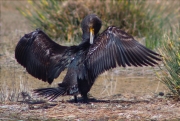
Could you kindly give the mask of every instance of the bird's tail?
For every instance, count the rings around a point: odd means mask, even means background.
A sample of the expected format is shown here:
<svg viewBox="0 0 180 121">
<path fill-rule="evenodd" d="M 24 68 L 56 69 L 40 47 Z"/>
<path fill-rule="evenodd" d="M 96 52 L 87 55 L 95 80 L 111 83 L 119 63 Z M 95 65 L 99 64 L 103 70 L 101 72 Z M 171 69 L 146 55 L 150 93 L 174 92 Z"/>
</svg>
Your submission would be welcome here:
<svg viewBox="0 0 180 121">
<path fill-rule="evenodd" d="M 42 88 L 33 90 L 35 94 L 36 92 L 37 94 L 46 98 L 47 98 L 52 101 L 53 100 L 57 98 L 59 96 L 67 94 L 66 93 L 66 88 L 62 87 L 58 87 L 54 88 Z"/>
</svg>

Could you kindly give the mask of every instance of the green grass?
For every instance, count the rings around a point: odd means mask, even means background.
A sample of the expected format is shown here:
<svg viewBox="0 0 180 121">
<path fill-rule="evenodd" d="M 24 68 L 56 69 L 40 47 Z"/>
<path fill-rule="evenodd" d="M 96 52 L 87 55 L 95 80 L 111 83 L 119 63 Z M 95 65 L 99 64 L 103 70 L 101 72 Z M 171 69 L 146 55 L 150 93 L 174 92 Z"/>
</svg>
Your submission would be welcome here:
<svg viewBox="0 0 180 121">
<path fill-rule="evenodd" d="M 138 38 L 145 38 L 145 43 L 147 47 L 152 48 L 159 47 L 162 42 L 162 37 L 164 30 L 171 28 L 171 19 L 173 19 L 177 11 L 175 13 L 174 8 L 176 7 L 176 3 L 172 2 L 171 4 L 174 6 L 167 5 L 167 1 L 159 3 L 155 2 L 140 0 L 138 1 L 134 0 L 130 1 L 119 0 L 115 1 L 115 0 L 106 1 L 102 0 L 94 1 L 89 0 L 83 1 L 79 0 L 75 1 L 51 0 L 46 1 L 44 0 L 40 0 L 38 1 L 29 1 L 29 3 L 26 7 L 17 9 L 23 14 L 21 15 L 25 16 L 29 20 L 34 28 L 40 28 L 46 32 L 50 37 L 55 39 L 55 40 L 63 42 L 64 41 L 71 43 L 75 43 L 81 41 L 81 37 L 82 33 L 81 31 L 80 24 L 82 20 L 86 15 L 90 13 L 94 13 L 98 15 L 102 19 L 103 23 L 103 27 L 100 31 L 104 30 L 108 26 L 114 25 L 119 27 L 129 33 Z"/>
<path fill-rule="evenodd" d="M 165 40 L 162 48 L 160 52 L 164 56 L 163 61 L 163 62 L 165 69 L 164 68 L 162 69 L 164 72 L 163 77 L 161 77 L 162 82 L 167 86 L 171 93 L 170 97 L 171 96 L 174 97 L 176 99 L 180 99 L 180 24 L 179 26 L 175 26 L 177 27 L 176 32 L 174 32 L 168 35 L 167 33 L 164 37 L 164 41 Z"/>
</svg>

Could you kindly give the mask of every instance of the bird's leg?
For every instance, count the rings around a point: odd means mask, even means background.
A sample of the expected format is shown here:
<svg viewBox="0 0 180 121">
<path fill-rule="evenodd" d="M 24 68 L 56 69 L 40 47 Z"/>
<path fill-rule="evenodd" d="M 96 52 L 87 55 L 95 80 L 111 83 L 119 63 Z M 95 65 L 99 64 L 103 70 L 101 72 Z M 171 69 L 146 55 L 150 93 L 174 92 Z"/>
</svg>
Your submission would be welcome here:
<svg viewBox="0 0 180 121">
<path fill-rule="evenodd" d="M 74 95 L 74 99 L 75 103 L 79 102 L 77 100 L 77 95 Z"/>
<path fill-rule="evenodd" d="M 83 103 L 88 103 L 88 99 L 87 94 L 83 94 L 85 95 L 82 95 L 83 99 Z"/>
</svg>

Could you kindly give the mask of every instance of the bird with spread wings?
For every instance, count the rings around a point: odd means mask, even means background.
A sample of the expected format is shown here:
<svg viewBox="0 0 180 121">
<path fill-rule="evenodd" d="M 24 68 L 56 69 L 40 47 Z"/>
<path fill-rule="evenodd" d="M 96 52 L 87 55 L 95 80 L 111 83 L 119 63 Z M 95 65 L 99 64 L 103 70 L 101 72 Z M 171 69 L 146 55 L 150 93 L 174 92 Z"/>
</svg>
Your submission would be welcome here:
<svg viewBox="0 0 180 121">
<path fill-rule="evenodd" d="M 99 75 L 107 70 L 114 68 L 118 66 L 122 67 L 131 66 L 153 66 L 158 64 L 158 61 L 161 61 L 161 56 L 155 52 L 147 48 L 134 39 L 132 36 L 121 30 L 118 27 L 112 26 L 109 27 L 100 34 L 98 33 L 102 25 L 102 23 L 98 16 L 94 14 L 86 15 L 81 24 L 82 32 L 82 41 L 79 45 L 69 46 L 63 46 L 58 44 L 50 39 L 43 31 L 38 29 L 30 33 L 23 36 L 18 43 L 15 50 L 15 58 L 21 65 L 25 67 L 28 73 L 37 78 L 50 84 L 52 83 L 54 79 L 58 77 L 61 73 L 63 71 L 67 68 L 67 72 L 61 84 L 60 82 L 57 87 L 35 89 L 34 92 L 51 100 L 53 100 L 59 96 L 68 95 L 73 95 L 76 103 L 77 101 L 77 95 L 81 94 L 84 100 L 84 102 L 88 102 L 87 94 L 90 90 L 96 79 Z"/>
</svg>

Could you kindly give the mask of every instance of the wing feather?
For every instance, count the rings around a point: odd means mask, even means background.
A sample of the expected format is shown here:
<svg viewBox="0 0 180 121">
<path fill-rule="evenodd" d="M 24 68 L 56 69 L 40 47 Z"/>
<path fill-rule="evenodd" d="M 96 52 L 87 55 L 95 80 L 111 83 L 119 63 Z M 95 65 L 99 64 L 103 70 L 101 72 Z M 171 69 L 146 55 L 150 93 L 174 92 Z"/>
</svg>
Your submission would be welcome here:
<svg viewBox="0 0 180 121">
<path fill-rule="evenodd" d="M 86 57 L 86 62 L 88 66 L 88 70 L 89 78 L 93 80 L 101 73 L 112 68 L 114 68 L 118 65 L 124 67 L 133 65 L 134 66 L 153 66 L 159 63 L 156 61 L 161 61 L 161 56 L 153 51 L 147 48 L 134 39 L 131 35 L 129 35 L 123 31 L 116 27 L 108 27 L 107 29 L 94 40 L 94 44 L 91 45 Z"/>
<path fill-rule="evenodd" d="M 31 74 L 33 76 L 46 82 L 47 81 L 48 83 L 52 83 L 53 80 L 49 80 L 48 77 L 49 70 L 51 65 L 54 65 L 58 63 L 58 62 L 61 58 L 64 52 L 68 47 L 59 45 L 50 39 L 44 32 L 40 30 L 36 30 L 28 34 L 26 34 L 21 38 L 16 47 L 15 52 L 15 57 L 16 59 L 20 64 L 26 68 L 27 72 Z"/>
</svg>

